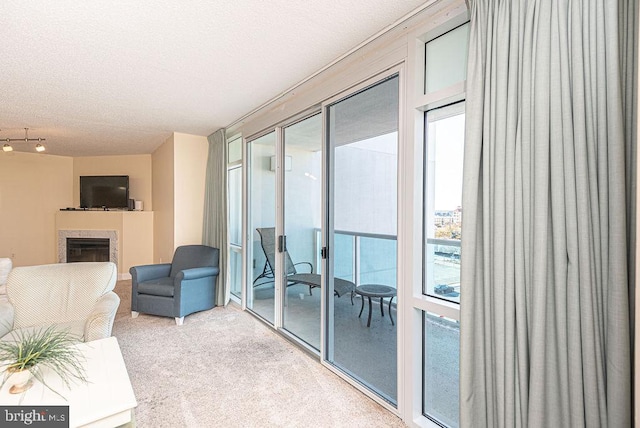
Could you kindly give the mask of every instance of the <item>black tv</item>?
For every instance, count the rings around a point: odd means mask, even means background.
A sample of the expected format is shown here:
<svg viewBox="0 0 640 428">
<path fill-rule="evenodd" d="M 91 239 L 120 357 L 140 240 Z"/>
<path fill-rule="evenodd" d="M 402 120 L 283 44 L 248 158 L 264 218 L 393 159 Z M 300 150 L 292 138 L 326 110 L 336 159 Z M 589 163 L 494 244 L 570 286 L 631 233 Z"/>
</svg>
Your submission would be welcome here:
<svg viewBox="0 0 640 428">
<path fill-rule="evenodd" d="M 123 209 L 128 208 L 129 194 L 129 176 L 80 176 L 80 208 L 100 208 Z"/>
</svg>

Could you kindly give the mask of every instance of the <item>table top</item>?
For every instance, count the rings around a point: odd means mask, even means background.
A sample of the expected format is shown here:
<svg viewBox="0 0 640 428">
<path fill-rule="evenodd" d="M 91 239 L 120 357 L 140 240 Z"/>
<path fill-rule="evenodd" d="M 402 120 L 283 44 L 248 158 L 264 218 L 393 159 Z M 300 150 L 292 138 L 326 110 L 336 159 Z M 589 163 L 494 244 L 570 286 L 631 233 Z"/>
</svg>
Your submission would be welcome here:
<svg viewBox="0 0 640 428">
<path fill-rule="evenodd" d="M 357 286 L 355 290 L 356 293 L 364 296 L 375 297 L 390 297 L 395 296 L 397 292 L 396 288 L 391 287 L 386 285 L 376 284 L 362 284 L 364 285 Z"/>
<path fill-rule="evenodd" d="M 69 411 L 70 427 L 92 426 L 99 427 L 116 426 L 129 422 L 131 418 L 131 411 L 137 404 L 122 355 L 116 337 L 110 337 L 104 339 L 83 343 L 77 345 L 86 358 L 84 362 L 88 383 L 75 382 L 69 390 L 59 377 L 46 368 L 43 369 L 43 374 L 49 386 L 64 397 L 64 399 L 34 379 L 34 385 L 23 394 L 12 394 L 8 392 L 10 385 L 6 383 L 0 390 L 0 405 L 69 405 Z"/>
</svg>

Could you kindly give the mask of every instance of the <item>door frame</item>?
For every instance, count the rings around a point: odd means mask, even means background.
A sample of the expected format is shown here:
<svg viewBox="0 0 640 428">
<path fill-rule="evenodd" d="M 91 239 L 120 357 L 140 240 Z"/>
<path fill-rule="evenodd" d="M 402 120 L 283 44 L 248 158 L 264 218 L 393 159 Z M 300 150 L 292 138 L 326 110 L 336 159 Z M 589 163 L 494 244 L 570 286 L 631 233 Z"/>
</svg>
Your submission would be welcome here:
<svg viewBox="0 0 640 428">
<path fill-rule="evenodd" d="M 329 195 L 333 194 L 332 171 L 333 160 L 328 138 L 329 119 L 328 110 L 330 106 L 366 90 L 396 75 L 398 76 L 398 123 L 397 198 L 396 202 L 398 209 L 404 201 L 400 171 L 403 167 L 404 151 L 403 147 L 405 114 L 405 89 L 406 81 L 404 60 L 395 65 L 380 72 L 326 100 L 322 103 L 323 125 L 323 147 L 322 226 L 322 247 L 328 248 L 328 257 L 322 260 L 323 285 L 321 319 L 322 323 L 321 336 L 321 351 L 320 358 L 321 364 L 389 411 L 400 416 L 401 404 L 404 400 L 404 367 L 403 362 L 405 351 L 403 344 L 403 320 L 400 312 L 404 298 L 403 286 L 404 282 L 404 273 L 401 266 L 397 265 L 396 336 L 397 344 L 397 356 L 396 360 L 397 368 L 397 406 L 395 406 L 353 378 L 336 366 L 328 361 L 332 354 L 328 341 L 333 325 L 329 321 L 333 311 L 333 285 L 330 280 L 334 274 L 332 266 L 329 262 L 334 244 L 333 236 L 329 236 L 329 231 L 333 229 L 333 200 Z M 397 220 L 397 261 L 402 260 L 402 244 L 405 240 L 401 232 L 405 230 L 403 217 L 398 211 Z"/>
</svg>

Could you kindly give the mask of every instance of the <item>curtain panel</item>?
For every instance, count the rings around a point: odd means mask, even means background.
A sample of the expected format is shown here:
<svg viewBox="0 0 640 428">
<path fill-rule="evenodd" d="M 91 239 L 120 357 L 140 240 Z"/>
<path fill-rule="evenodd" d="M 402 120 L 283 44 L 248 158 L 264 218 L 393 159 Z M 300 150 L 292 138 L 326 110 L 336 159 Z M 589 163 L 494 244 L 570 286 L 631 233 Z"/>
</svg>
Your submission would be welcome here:
<svg viewBox="0 0 640 428">
<path fill-rule="evenodd" d="M 510 1 L 474 0 L 471 4 L 471 22 L 467 81 L 466 140 L 464 164 L 461 293 L 460 422 L 462 427 L 627 427 L 631 426 L 631 334 L 635 239 L 635 140 L 637 52 L 637 3 L 632 0 L 514 0 Z"/>
<path fill-rule="evenodd" d="M 220 129 L 208 137 L 209 147 L 206 171 L 205 196 L 203 223 L 203 244 L 218 248 L 220 252 L 220 272 L 218 278 L 216 294 L 216 306 L 226 306 L 230 299 L 228 255 L 229 251 L 228 245 L 227 208 L 227 143 L 225 135 L 225 129 Z"/>
</svg>

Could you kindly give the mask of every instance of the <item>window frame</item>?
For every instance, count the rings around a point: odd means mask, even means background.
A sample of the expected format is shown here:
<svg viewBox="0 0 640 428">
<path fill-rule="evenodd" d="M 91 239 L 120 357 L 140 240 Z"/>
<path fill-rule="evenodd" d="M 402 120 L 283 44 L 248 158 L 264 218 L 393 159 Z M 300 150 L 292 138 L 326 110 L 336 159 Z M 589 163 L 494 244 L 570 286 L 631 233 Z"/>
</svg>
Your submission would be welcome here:
<svg viewBox="0 0 640 428">
<path fill-rule="evenodd" d="M 226 169 L 227 179 L 227 230 L 230 230 L 231 209 L 230 202 L 230 196 L 229 179 L 231 171 L 241 169 L 240 196 L 240 208 L 241 212 L 240 227 L 240 244 L 233 243 L 229 239 L 228 246 L 229 261 L 232 252 L 239 253 L 242 261 L 243 247 L 242 243 L 243 229 L 244 202 L 243 191 L 243 187 L 244 173 L 243 168 L 244 150 L 241 151 L 240 159 L 232 162 L 229 162 L 230 145 L 239 140 L 242 148 L 244 144 L 241 133 L 227 138 L 227 165 Z M 243 279 L 241 274 L 240 283 L 240 297 L 239 297 L 230 292 L 230 298 L 236 303 L 242 305 L 243 287 Z M 231 272 L 229 272 L 229 280 L 231 283 Z M 229 262 L 229 269 L 231 268 L 231 264 Z"/>
<path fill-rule="evenodd" d="M 414 32 L 414 49 L 410 49 L 408 59 L 410 73 L 409 80 L 414 86 L 407 91 L 407 108 L 414 113 L 408 116 L 409 126 L 413 127 L 413 141 L 411 154 L 413 159 L 404 158 L 406 166 L 412 165 L 414 184 L 406 191 L 412 193 L 414 211 L 412 225 L 412 231 L 415 237 L 410 248 L 413 252 L 412 266 L 406 266 L 406 271 L 413 279 L 412 294 L 404 304 L 408 327 L 405 332 L 405 342 L 411 344 L 412 352 L 408 352 L 404 361 L 404 366 L 411 374 L 412 381 L 405 385 L 404 395 L 411 398 L 401 410 L 406 421 L 417 427 L 442 427 L 435 417 L 430 417 L 424 414 L 424 361 L 425 339 L 424 318 L 429 313 L 438 315 L 460 322 L 460 304 L 424 294 L 425 244 L 425 184 L 426 112 L 434 109 L 466 100 L 466 81 L 459 82 L 432 93 L 425 94 L 426 52 L 426 43 L 439 37 L 469 22 L 469 15 L 467 11 L 463 11 L 437 27 L 418 29 Z M 410 251 L 408 246 L 404 251 Z"/>
</svg>

